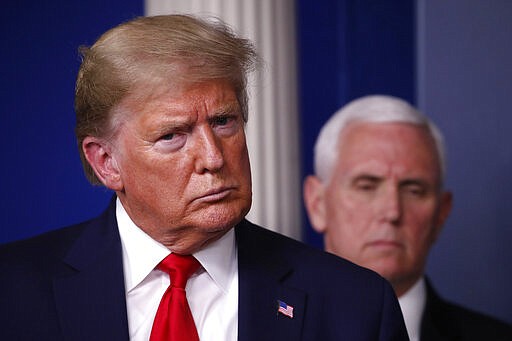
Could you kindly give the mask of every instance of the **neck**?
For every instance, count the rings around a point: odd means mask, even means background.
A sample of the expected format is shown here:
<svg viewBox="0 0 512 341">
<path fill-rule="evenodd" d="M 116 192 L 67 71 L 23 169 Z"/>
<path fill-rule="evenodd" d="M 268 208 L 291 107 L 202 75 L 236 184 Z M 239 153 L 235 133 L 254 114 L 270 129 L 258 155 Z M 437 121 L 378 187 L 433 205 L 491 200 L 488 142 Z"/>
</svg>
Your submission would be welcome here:
<svg viewBox="0 0 512 341">
<path fill-rule="evenodd" d="M 193 230 L 189 230 L 183 233 L 174 233 L 171 235 L 166 235 L 154 237 L 150 234 L 151 237 L 167 247 L 171 252 L 183 255 L 187 255 L 192 254 L 202 249 L 208 245 L 216 241 L 226 234 L 230 229 L 225 230 L 208 232 Z"/>
<path fill-rule="evenodd" d="M 420 276 L 416 276 L 412 278 L 410 278 L 406 280 L 389 280 L 394 290 L 397 297 L 399 298 L 409 291 L 418 281 L 422 276 L 421 274 Z"/>
</svg>

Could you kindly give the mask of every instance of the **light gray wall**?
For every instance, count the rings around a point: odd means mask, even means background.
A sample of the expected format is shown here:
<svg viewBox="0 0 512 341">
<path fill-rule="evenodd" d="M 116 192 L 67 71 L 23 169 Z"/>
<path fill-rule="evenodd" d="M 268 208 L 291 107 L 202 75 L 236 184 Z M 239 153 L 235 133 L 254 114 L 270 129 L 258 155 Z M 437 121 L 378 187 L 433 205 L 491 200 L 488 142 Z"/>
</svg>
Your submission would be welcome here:
<svg viewBox="0 0 512 341">
<path fill-rule="evenodd" d="M 511 195 L 512 189 L 512 0 L 418 0 L 418 103 L 421 109 L 438 123 L 445 136 L 448 149 L 448 169 L 447 186 L 454 191 L 454 208 L 442 234 L 430 257 L 427 271 L 439 292 L 447 298 L 478 310 L 486 312 L 512 323 L 512 211 Z"/>
</svg>

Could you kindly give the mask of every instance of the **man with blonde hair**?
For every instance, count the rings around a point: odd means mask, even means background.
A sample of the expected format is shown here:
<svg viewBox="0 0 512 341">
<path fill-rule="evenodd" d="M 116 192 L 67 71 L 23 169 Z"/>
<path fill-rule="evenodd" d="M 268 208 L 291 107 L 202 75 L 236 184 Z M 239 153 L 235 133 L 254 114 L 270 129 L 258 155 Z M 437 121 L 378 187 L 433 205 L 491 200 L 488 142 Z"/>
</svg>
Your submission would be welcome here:
<svg viewBox="0 0 512 341">
<path fill-rule="evenodd" d="M 326 250 L 377 272 L 390 281 L 399 299 L 411 340 L 512 340 L 512 334 L 510 326 L 488 317 L 444 301 L 437 294 L 424 274 L 428 253 L 440 234 L 444 223 L 450 212 L 452 203 L 452 194 L 443 187 L 446 167 L 443 137 L 435 124 L 404 100 L 390 96 L 372 95 L 354 100 L 335 113 L 322 128 L 315 146 L 315 175 L 308 176 L 304 183 L 304 198 L 310 220 L 315 230 L 323 234 Z"/>
<path fill-rule="evenodd" d="M 115 195 L 108 209 L 98 218 L 36 237 L 0 247 L 0 303 L 0 340 L 204 340 L 407 340 L 407 335 L 397 300 L 389 284 L 373 272 L 248 222 L 245 217 L 251 206 L 251 177 L 244 125 L 248 118 L 246 76 L 256 65 L 257 57 L 251 42 L 235 36 L 225 24 L 184 15 L 163 16 L 137 18 L 109 30 L 90 48 L 82 48 L 83 58 L 76 84 L 76 136 L 86 175 L 91 182 L 112 189 Z"/>
</svg>

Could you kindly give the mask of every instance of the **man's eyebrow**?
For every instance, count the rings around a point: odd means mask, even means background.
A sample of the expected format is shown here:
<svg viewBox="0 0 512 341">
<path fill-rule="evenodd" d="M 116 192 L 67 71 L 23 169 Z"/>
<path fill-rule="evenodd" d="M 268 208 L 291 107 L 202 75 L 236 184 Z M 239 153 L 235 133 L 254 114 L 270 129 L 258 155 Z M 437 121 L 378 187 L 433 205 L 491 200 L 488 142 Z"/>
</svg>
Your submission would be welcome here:
<svg viewBox="0 0 512 341">
<path fill-rule="evenodd" d="M 226 104 L 218 108 L 213 112 L 211 116 L 219 116 L 224 115 L 238 113 L 236 114 L 241 114 L 241 109 L 237 102 L 232 103 Z"/>
<path fill-rule="evenodd" d="M 354 176 L 352 181 L 354 182 L 362 180 L 373 181 L 378 181 L 382 180 L 382 177 L 377 175 L 366 173 L 362 173 L 360 174 L 356 174 L 358 175 Z"/>
<path fill-rule="evenodd" d="M 364 182 L 369 183 L 377 184 L 383 181 L 383 178 L 374 174 L 362 173 L 363 174 L 358 174 L 353 177 L 349 180 L 349 184 L 353 185 L 354 186 Z"/>
<path fill-rule="evenodd" d="M 154 133 L 168 133 L 169 131 L 182 130 L 187 130 L 191 129 L 192 125 L 192 124 L 189 119 L 178 119 L 175 118 L 171 119 L 165 120 L 159 123 L 153 130 Z"/>
<path fill-rule="evenodd" d="M 419 178 L 408 178 L 400 181 L 400 184 L 401 186 L 416 185 L 427 187 L 431 187 L 430 186 L 429 182 L 423 179 Z"/>
<path fill-rule="evenodd" d="M 411 183 L 410 184 L 420 183 L 424 183 L 425 181 L 419 178 L 408 178 L 401 180 L 401 183 L 407 184 Z"/>
</svg>

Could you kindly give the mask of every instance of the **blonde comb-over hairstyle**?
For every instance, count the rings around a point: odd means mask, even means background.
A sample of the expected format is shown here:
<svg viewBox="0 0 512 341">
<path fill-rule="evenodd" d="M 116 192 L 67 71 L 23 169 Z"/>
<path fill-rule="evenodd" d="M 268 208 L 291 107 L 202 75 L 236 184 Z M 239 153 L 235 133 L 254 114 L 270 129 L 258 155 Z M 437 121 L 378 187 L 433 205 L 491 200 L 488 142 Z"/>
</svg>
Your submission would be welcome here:
<svg viewBox="0 0 512 341">
<path fill-rule="evenodd" d="M 149 17 L 139 17 L 111 29 L 102 35 L 90 48 L 82 47 L 80 51 L 83 59 L 78 72 L 75 92 L 76 134 L 80 155 L 87 179 L 93 184 L 102 185 L 86 159 L 81 145 L 85 137 L 92 136 L 107 139 L 115 134 L 121 110 L 116 110 L 121 101 L 131 95 L 136 95 L 137 101 L 143 102 L 160 86 L 172 85 L 177 86 L 198 82 L 220 79 L 229 81 L 233 85 L 241 108 L 244 121 L 248 120 L 247 75 L 257 67 L 258 57 L 252 44 L 249 40 L 237 37 L 227 25 L 218 19 L 202 19 L 188 15 L 164 15 Z"/>
</svg>

